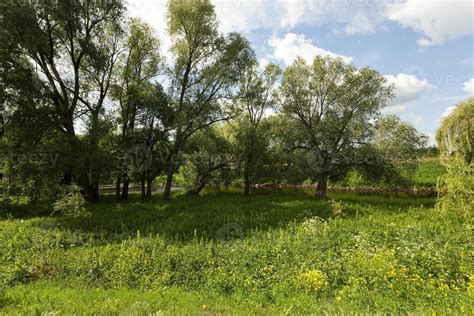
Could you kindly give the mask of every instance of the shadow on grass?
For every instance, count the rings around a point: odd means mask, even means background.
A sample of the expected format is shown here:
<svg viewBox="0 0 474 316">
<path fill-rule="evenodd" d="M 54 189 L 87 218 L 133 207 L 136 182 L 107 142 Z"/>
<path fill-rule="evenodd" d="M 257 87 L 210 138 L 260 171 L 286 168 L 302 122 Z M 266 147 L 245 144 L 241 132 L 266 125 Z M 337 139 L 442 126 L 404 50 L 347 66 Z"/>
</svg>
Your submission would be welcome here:
<svg viewBox="0 0 474 316">
<path fill-rule="evenodd" d="M 194 238 L 206 240 L 215 240 L 231 234 L 244 235 L 255 229 L 269 229 L 283 227 L 292 221 L 302 221 L 306 218 L 315 216 L 326 219 L 332 215 L 330 199 L 341 200 L 344 206 L 345 218 L 350 218 L 361 212 L 369 212 L 371 208 L 381 209 L 391 212 L 403 212 L 411 207 L 432 206 L 435 200 L 427 198 L 411 198 L 387 197 L 349 193 L 331 193 L 328 200 L 319 200 L 302 190 L 255 190 L 251 197 L 244 197 L 238 192 L 209 192 L 199 197 L 178 194 L 168 203 L 155 196 L 152 200 L 141 202 L 138 195 L 132 194 L 128 202 L 117 202 L 113 196 L 104 196 L 98 204 L 90 205 L 88 209 L 92 215 L 88 218 L 73 218 L 61 216 L 48 217 L 48 222 L 52 225 L 43 225 L 44 230 L 54 227 L 92 235 L 94 239 L 99 238 L 105 242 L 117 242 L 140 235 L 147 236 L 158 234 L 167 240 L 174 242 L 184 242 Z M 30 215 L 27 213 L 28 207 L 19 208 L 17 214 L 24 218 L 50 215 L 44 211 L 46 206 L 42 205 Z"/>
</svg>

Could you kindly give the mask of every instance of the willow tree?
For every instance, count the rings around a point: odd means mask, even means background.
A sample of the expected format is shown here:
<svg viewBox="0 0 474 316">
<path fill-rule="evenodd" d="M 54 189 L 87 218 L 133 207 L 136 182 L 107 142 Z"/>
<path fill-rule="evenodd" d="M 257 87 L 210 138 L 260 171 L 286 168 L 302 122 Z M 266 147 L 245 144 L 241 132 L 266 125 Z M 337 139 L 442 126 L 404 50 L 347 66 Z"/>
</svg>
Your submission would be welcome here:
<svg viewBox="0 0 474 316">
<path fill-rule="evenodd" d="M 248 68 L 243 76 L 239 85 L 239 96 L 236 98 L 235 105 L 239 115 L 237 119 L 236 130 L 236 144 L 238 148 L 239 163 L 243 178 L 244 186 L 244 195 L 248 196 L 250 192 L 251 181 L 255 170 L 263 160 L 266 143 L 265 133 L 270 129 L 262 124 L 262 120 L 266 111 L 274 107 L 275 103 L 274 94 L 277 82 L 281 72 L 278 66 L 271 64 L 267 65 L 263 71 L 259 70 L 257 63 Z"/>
<path fill-rule="evenodd" d="M 223 134 L 222 127 L 213 127 L 202 129 L 202 130 L 192 136 L 189 140 L 186 145 L 184 157 L 185 157 L 185 164 L 181 167 L 180 172 L 184 177 L 188 187 L 188 192 L 192 195 L 199 195 L 202 190 L 212 181 L 217 179 L 220 173 L 227 169 L 234 160 L 231 149 L 231 144 Z"/>
<path fill-rule="evenodd" d="M 254 54 L 247 40 L 239 34 L 231 33 L 225 36 L 219 33 L 214 7 L 209 0 L 195 0 L 191 1 L 169 0 L 167 14 L 168 32 L 173 41 L 172 50 L 175 60 L 170 72 L 170 90 L 169 94 L 174 113 L 173 142 L 170 146 L 167 158 L 167 179 L 164 192 L 164 200 L 169 199 L 174 172 L 176 168 L 175 162 L 177 157 L 190 137 L 199 130 L 217 122 L 229 119 L 230 115 L 226 108 L 226 101 L 235 95 L 235 85 L 247 65 L 255 59 Z"/>
<path fill-rule="evenodd" d="M 132 18 L 127 25 L 128 32 L 119 61 L 117 69 L 117 78 L 112 90 L 112 97 L 118 102 L 119 108 L 120 142 L 121 155 L 138 142 L 145 143 L 136 139 L 136 129 L 140 120 L 140 116 L 148 106 L 149 95 L 156 89 L 151 82 L 157 77 L 160 62 L 159 45 L 158 38 L 154 35 L 151 27 L 147 23 L 143 22 L 136 18 Z M 116 184 L 117 196 L 120 196 L 121 183 L 123 180 L 123 186 L 121 199 L 128 199 L 130 176 L 129 171 L 120 158 L 120 169 L 118 173 Z"/>
<path fill-rule="evenodd" d="M 474 144 L 474 98 L 470 98 L 460 103 L 459 103 L 453 111 L 446 117 L 442 120 L 441 125 L 437 132 L 436 137 L 440 150 L 445 153 L 451 155 L 458 154 L 462 156 L 467 163 L 471 162 L 473 158 Z"/>
<path fill-rule="evenodd" d="M 312 64 L 308 65 L 303 59 L 299 58 L 284 71 L 280 92 L 281 111 L 292 119 L 296 124 L 298 131 L 292 131 L 300 137 L 295 137 L 294 148 L 307 150 L 311 154 L 313 176 L 317 181 L 316 196 L 324 197 L 326 193 L 328 176 L 334 167 L 336 160 L 342 157 L 350 157 L 352 150 L 361 144 L 367 142 L 371 129 L 371 122 L 375 119 L 386 102 L 391 96 L 392 87 L 387 84 L 383 76 L 371 69 L 365 68 L 357 70 L 354 66 L 344 63 L 342 59 L 329 57 L 315 57 Z"/>
<path fill-rule="evenodd" d="M 43 140 L 55 133 L 48 110 L 50 103 L 35 70 L 27 58 L 21 55 L 21 48 L 17 45 L 16 41 L 9 36 L 9 30 L 0 27 L 0 179 L 5 179 L 4 192 L 32 197 L 33 190 L 23 190 L 28 187 L 34 188 L 34 192 L 41 192 L 45 188 L 40 184 L 54 179 L 57 173 L 48 165 L 37 163 L 31 163 L 26 159 L 19 159 L 19 157 L 36 157 L 47 152 L 59 153 L 49 145 L 43 146 Z"/>
<path fill-rule="evenodd" d="M 57 129 L 64 135 L 64 144 L 70 151 L 68 167 L 64 171 L 63 183 L 70 183 L 73 178 L 78 182 L 88 201 L 96 201 L 98 197 L 98 185 L 106 155 L 101 150 L 101 141 L 108 131 L 107 120 L 104 115 L 104 109 L 113 71 L 119 51 L 118 42 L 121 33 L 120 22 L 123 15 L 124 7 L 121 0 L 100 1 L 85 0 L 83 1 L 59 1 L 52 3 L 48 1 L 6 1 L 0 4 L 2 15 L 0 26 L 5 31 L 9 41 L 17 44 L 18 50 L 18 58 L 25 58 L 38 73 L 50 101 L 49 112 Z M 78 135 L 77 128 L 81 124 L 84 128 L 83 135 Z"/>
<path fill-rule="evenodd" d="M 401 121 L 399 117 L 395 115 L 390 115 L 379 118 L 375 125 L 375 130 L 371 140 L 376 149 L 387 158 L 391 160 L 402 161 L 407 161 L 415 158 L 420 149 L 425 147 L 427 143 L 427 137 L 418 131 L 414 126 L 409 123 Z"/>
</svg>

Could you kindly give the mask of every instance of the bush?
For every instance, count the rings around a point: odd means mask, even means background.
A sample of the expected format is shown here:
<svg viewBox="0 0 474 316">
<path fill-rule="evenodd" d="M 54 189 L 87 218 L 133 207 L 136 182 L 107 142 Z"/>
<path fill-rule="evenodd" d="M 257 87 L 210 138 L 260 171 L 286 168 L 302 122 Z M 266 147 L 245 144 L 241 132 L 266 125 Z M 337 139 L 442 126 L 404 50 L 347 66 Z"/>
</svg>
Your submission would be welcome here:
<svg viewBox="0 0 474 316">
<path fill-rule="evenodd" d="M 359 171 L 355 170 L 352 170 L 347 174 L 346 179 L 347 185 L 350 187 L 358 187 L 367 184 L 367 182 L 363 175 Z"/>
<path fill-rule="evenodd" d="M 76 186 L 68 186 L 63 193 L 63 197 L 62 197 L 53 204 L 53 213 L 61 213 L 67 216 L 76 217 L 87 217 L 91 215 L 86 209 L 86 202 L 80 191 L 80 188 Z"/>
<path fill-rule="evenodd" d="M 437 187 L 438 191 L 437 208 L 448 214 L 454 214 L 458 216 L 463 220 L 466 220 L 471 217 L 474 209 L 474 163 L 466 163 L 461 157 L 456 157 L 449 160 L 446 166 L 448 172 L 439 180 Z"/>
</svg>

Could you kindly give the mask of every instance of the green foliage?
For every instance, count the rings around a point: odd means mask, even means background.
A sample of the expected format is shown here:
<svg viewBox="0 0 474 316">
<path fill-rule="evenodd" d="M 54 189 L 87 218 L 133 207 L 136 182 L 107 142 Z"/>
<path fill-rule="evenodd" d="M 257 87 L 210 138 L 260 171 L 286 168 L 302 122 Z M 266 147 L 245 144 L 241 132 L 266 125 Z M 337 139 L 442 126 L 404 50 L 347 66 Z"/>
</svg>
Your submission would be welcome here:
<svg viewBox="0 0 474 316">
<path fill-rule="evenodd" d="M 222 135 L 222 126 L 215 126 L 200 131 L 194 134 L 187 143 L 184 156 L 185 162 L 180 169 L 180 173 L 184 179 L 184 186 L 191 194 L 199 194 L 204 186 L 212 182 L 219 182 L 219 175 L 224 169 L 229 168 L 230 163 L 233 161 L 230 142 Z"/>
<path fill-rule="evenodd" d="M 447 158 L 446 163 L 446 174 L 440 178 L 437 187 L 438 192 L 437 207 L 449 216 L 457 217 L 464 221 L 469 221 L 472 217 L 474 210 L 474 162 L 467 163 L 459 156 L 452 159 Z"/>
<path fill-rule="evenodd" d="M 453 111 L 446 117 L 442 120 L 441 125 L 436 134 L 436 139 L 441 152 L 449 155 L 458 154 L 462 155 L 467 162 L 471 162 L 473 157 L 474 147 L 474 97 L 466 100 L 457 105 Z"/>
<path fill-rule="evenodd" d="M 343 157 L 352 158 L 355 145 L 366 142 L 372 130 L 370 120 L 376 118 L 380 110 L 392 95 L 392 87 L 386 85 L 386 80 L 375 71 L 369 68 L 356 69 L 353 65 L 346 64 L 342 59 L 329 57 L 315 57 L 312 64 L 308 65 L 303 59 L 299 58 L 291 65 L 285 69 L 279 93 L 281 106 L 281 111 L 293 119 L 299 132 L 294 133 L 300 138 L 293 138 L 293 147 L 307 150 L 312 155 L 311 168 L 313 176 L 318 177 L 318 184 L 317 195 L 326 195 L 326 180 L 329 174 L 334 168 L 335 161 Z"/>
<path fill-rule="evenodd" d="M 55 133 L 48 134 L 49 139 L 35 145 L 32 140 L 18 134 L 18 126 L 12 125 L 21 123 L 13 118 L 5 137 L 6 146 L 5 147 L 6 151 L 3 170 L 3 179 L 1 180 L 4 192 L 10 197 L 25 197 L 34 202 L 43 199 L 51 199 L 59 190 L 59 183 L 63 175 L 61 169 L 63 165 L 60 159 L 64 152 L 57 143 L 61 138 Z"/>
<path fill-rule="evenodd" d="M 258 65 L 255 64 L 247 69 L 239 85 L 239 95 L 234 102 L 237 113 L 241 115 L 236 120 L 236 124 L 233 124 L 234 142 L 235 150 L 238 162 L 237 166 L 239 173 L 243 178 L 245 195 L 249 194 L 251 182 L 257 178 L 257 171 L 262 168 L 267 159 L 270 140 L 269 139 L 269 123 L 263 119 L 265 113 L 269 108 L 274 108 L 276 101 L 275 95 L 277 81 L 281 73 L 280 68 L 273 64 L 267 65 L 263 71 L 258 70 Z"/>
<path fill-rule="evenodd" d="M 403 161 L 407 161 L 416 157 L 419 150 L 427 145 L 427 137 L 418 132 L 415 127 L 408 123 L 402 121 L 398 116 L 392 115 L 382 117 L 376 122 L 374 134 L 372 137 L 372 142 L 379 152 L 387 158 L 391 160 Z"/>
<path fill-rule="evenodd" d="M 368 183 L 366 181 L 364 178 L 363 174 L 362 174 L 356 170 L 352 170 L 347 174 L 346 178 L 346 182 L 349 187 L 356 187 L 361 186 Z"/>
<path fill-rule="evenodd" d="M 53 213 L 60 213 L 66 216 L 77 217 L 86 217 L 91 215 L 86 209 L 87 202 L 85 201 L 83 196 L 80 191 L 80 188 L 76 186 L 68 186 L 67 188 L 63 188 L 64 192 L 62 197 L 57 200 L 53 205 Z"/>
<path fill-rule="evenodd" d="M 438 179 L 446 173 L 446 167 L 441 163 L 441 159 L 437 158 L 431 158 L 429 159 L 421 159 L 415 172 L 413 180 L 415 185 L 435 187 L 438 182 Z"/>
<path fill-rule="evenodd" d="M 168 12 L 167 21 L 169 34 L 172 38 L 173 44 L 171 50 L 174 54 L 175 59 L 169 75 L 171 85 L 169 94 L 173 109 L 173 117 L 172 132 L 175 136 L 170 148 L 168 156 L 172 157 L 180 153 L 188 140 L 194 133 L 215 123 L 230 119 L 231 111 L 227 106 L 228 100 L 236 95 L 236 85 L 248 65 L 255 62 L 255 55 L 247 39 L 238 33 L 220 34 L 218 30 L 218 23 L 214 11 L 214 7 L 209 0 L 202 1 L 198 0 L 189 1 L 171 0 L 168 4 Z M 176 167 L 171 161 L 167 161 L 168 176 L 164 193 L 164 198 L 169 200 L 174 171 Z"/>
<path fill-rule="evenodd" d="M 119 0 L 99 1 L 61 2 L 54 4 L 42 1 L 14 3 L 9 1 L 1 3 L 0 35 L 2 43 L 18 62 L 15 62 L 18 78 L 11 78 L 2 71 L 0 80 L 9 82 L 10 94 L 6 96 L 6 100 L 11 107 L 11 113 L 19 115 L 35 107 L 43 109 L 48 119 L 48 124 L 42 126 L 51 126 L 65 136 L 61 139 L 52 137 L 44 132 L 30 134 L 29 141 L 35 145 L 54 140 L 69 154 L 61 157 L 64 163 L 62 170 L 63 175 L 70 180 L 73 174 L 79 183 L 88 199 L 93 202 L 98 199 L 98 184 L 104 168 L 101 142 L 108 133 L 110 118 L 106 116 L 104 103 L 107 98 L 113 72 L 119 49 L 117 44 L 121 35 L 121 19 L 124 14 L 124 3 Z M 80 137 L 76 131 L 79 120 L 83 123 L 85 131 Z M 22 100 L 17 101 L 15 95 L 23 95 Z M 28 132 L 27 128 L 22 127 L 23 132 Z M 43 72 L 43 77 L 38 76 L 39 72 Z"/>
<path fill-rule="evenodd" d="M 331 207 L 332 211 L 332 216 L 335 217 L 345 216 L 344 210 L 344 206 L 342 201 L 332 200 L 330 200 L 329 203 Z"/>
<path fill-rule="evenodd" d="M 87 207 L 92 217 L 80 218 L 65 216 L 6 219 L 0 222 L 0 276 L 3 286 L 0 296 L 4 311 L 30 311 L 37 307 L 41 312 L 62 311 L 66 314 L 77 310 L 86 313 L 118 311 L 129 311 L 132 307 L 142 312 L 171 312 L 198 311 L 217 313 L 224 307 L 230 314 L 257 310 L 271 314 L 290 309 L 295 313 L 357 311 L 368 313 L 443 313 L 462 314 L 471 312 L 473 259 L 469 249 L 470 227 L 458 221 L 447 221 L 434 207 L 434 199 L 418 198 L 387 198 L 346 194 L 331 196 L 344 211 L 345 216 L 332 218 L 333 208 L 329 201 L 316 201 L 309 195 L 298 192 L 262 192 L 251 199 L 242 199 L 240 194 L 224 193 L 197 197 L 181 196 L 170 203 L 159 202 L 145 203 L 134 202 L 115 204 L 112 199 Z M 222 229 L 240 227 L 238 238 L 223 240 L 216 238 Z M 136 297 L 135 304 L 129 305 L 130 297 Z M 113 298 L 114 304 L 106 303 Z"/>
<path fill-rule="evenodd" d="M 295 284 L 297 288 L 309 292 L 316 292 L 316 293 L 325 287 L 329 285 L 326 274 L 318 270 L 309 270 L 299 273 L 295 278 Z"/>
<path fill-rule="evenodd" d="M 301 57 L 284 70 L 281 86 L 277 87 L 281 70 L 273 64 L 260 71 L 248 40 L 238 33 L 221 34 L 211 0 L 168 1 L 167 29 L 172 41 L 173 64 L 165 69 L 167 91 L 156 81 L 161 65 L 159 42 L 149 25 L 133 18 L 123 32 L 124 1 L 85 1 L 36 1 L 3 1 L 0 5 L 0 147 L 12 157 L 1 157 L 2 189 L 0 229 L 0 313 L 129 314 L 234 314 L 337 314 L 341 313 L 394 314 L 472 314 L 474 279 L 472 240 L 473 181 L 472 154 L 473 98 L 461 104 L 443 123 L 437 136 L 443 151 L 465 157 L 451 161 L 438 185 L 439 199 L 405 198 L 335 194 L 328 200 L 315 200 L 304 192 L 257 190 L 251 200 L 230 192 L 208 192 L 199 198 L 177 193 L 171 203 L 157 200 L 117 203 L 107 196 L 98 204 L 87 204 L 98 200 L 99 183 L 116 175 L 118 180 L 152 180 L 166 170 L 166 200 L 176 171 L 175 184 L 188 187 L 197 195 L 207 183 L 239 184 L 242 177 L 248 190 L 251 182 L 318 183 L 318 194 L 326 195 L 326 178 L 344 181 L 352 186 L 433 183 L 438 164 L 412 161 L 426 141 L 413 127 L 392 116 L 376 120 L 393 91 L 382 75 L 369 68 L 358 69 L 338 58 L 316 57 L 309 66 Z M 132 171 L 123 160 L 126 152 L 138 154 L 137 142 L 154 154 L 147 170 Z M 45 166 L 32 157 L 44 153 L 60 157 Z M 80 186 L 68 187 L 57 197 L 59 183 L 75 182 Z M 281 113 L 266 119 L 265 112 L 278 104 Z M 217 122 L 236 120 L 214 129 Z M 108 108 L 108 101 L 116 102 L 116 110 Z M 45 198 L 59 198 L 51 206 Z M 375 161 L 365 160 L 373 154 Z"/>
</svg>

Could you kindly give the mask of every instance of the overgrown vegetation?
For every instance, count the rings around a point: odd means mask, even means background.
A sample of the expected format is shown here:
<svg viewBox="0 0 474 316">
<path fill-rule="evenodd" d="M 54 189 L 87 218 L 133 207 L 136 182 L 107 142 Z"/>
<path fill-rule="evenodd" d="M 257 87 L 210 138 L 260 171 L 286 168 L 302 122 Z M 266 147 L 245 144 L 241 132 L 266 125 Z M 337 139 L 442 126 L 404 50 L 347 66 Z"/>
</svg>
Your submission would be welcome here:
<svg viewBox="0 0 474 316">
<path fill-rule="evenodd" d="M 447 215 L 450 216 L 458 217 L 462 220 L 467 221 L 473 216 L 474 208 L 474 164 L 471 162 L 468 163 L 458 156 L 453 159 L 447 159 L 447 172 L 444 176 L 440 178 L 437 186 L 438 194 L 437 207 Z"/>
<path fill-rule="evenodd" d="M 242 199 L 239 193 L 209 193 L 202 197 L 178 196 L 170 203 L 133 201 L 117 204 L 111 199 L 87 208 L 92 214 L 90 218 L 50 217 L 48 208 L 25 206 L 26 212 L 16 209 L 0 225 L 2 291 L 0 299 L 4 311 L 31 312 L 37 309 L 46 312 L 76 313 L 107 312 L 224 313 L 247 313 L 251 312 L 275 313 L 288 310 L 294 313 L 323 312 L 366 312 L 468 314 L 472 312 L 474 262 L 470 225 L 455 218 L 448 219 L 434 208 L 434 200 L 430 198 L 392 198 L 346 194 L 329 196 L 338 202 L 316 201 L 308 194 L 299 191 L 255 192 L 251 199 Z"/>
<path fill-rule="evenodd" d="M 172 186 L 182 180 L 190 193 L 197 194 L 208 184 L 226 185 L 243 183 L 244 194 L 249 195 L 251 185 L 266 182 L 300 184 L 306 181 L 317 184 L 317 196 L 324 198 L 328 181 L 339 181 L 351 171 L 363 172 L 371 183 L 411 186 L 399 165 L 417 157 L 416 153 L 425 145 L 425 138 L 412 126 L 393 116 L 381 117 L 381 111 L 393 96 L 393 88 L 382 74 L 368 67 L 359 69 L 342 59 L 329 56 L 317 56 L 309 63 L 300 58 L 284 69 L 274 64 L 260 66 L 248 40 L 238 33 L 221 34 L 211 1 L 169 1 L 167 8 L 167 32 L 172 40 L 170 60 L 165 60 L 160 52 L 160 40 L 150 25 L 136 18 L 126 19 L 126 5 L 120 0 L 101 3 L 89 1 L 51 5 L 41 2 L 1 3 L 0 33 L 2 68 L 0 79 L 1 129 L 0 146 L 7 154 L 0 157 L 3 190 L 10 196 L 25 197 L 32 201 L 59 196 L 64 186 L 77 185 L 86 201 L 93 203 L 100 199 L 99 185 L 106 183 L 114 186 L 117 199 L 127 201 L 130 185 L 140 184 L 142 200 L 151 198 L 156 177 L 165 177 L 163 197 L 169 199 Z"/>
<path fill-rule="evenodd" d="M 290 65 L 260 64 L 250 42 L 239 32 L 222 33 L 211 0 L 168 0 L 166 18 L 171 58 L 163 57 L 156 30 L 139 18 L 128 18 L 125 0 L 83 1 L 1 1 L 0 11 L 0 313 L 11 314 L 457 314 L 474 315 L 474 252 L 472 240 L 474 201 L 474 172 L 472 162 L 474 99 L 463 101 L 442 121 L 437 136 L 439 148 L 427 148 L 427 137 L 395 115 L 381 115 L 393 96 L 399 94 L 389 77 L 367 67 L 358 68 L 345 58 L 317 54 L 311 61 L 298 57 Z"/>
</svg>

